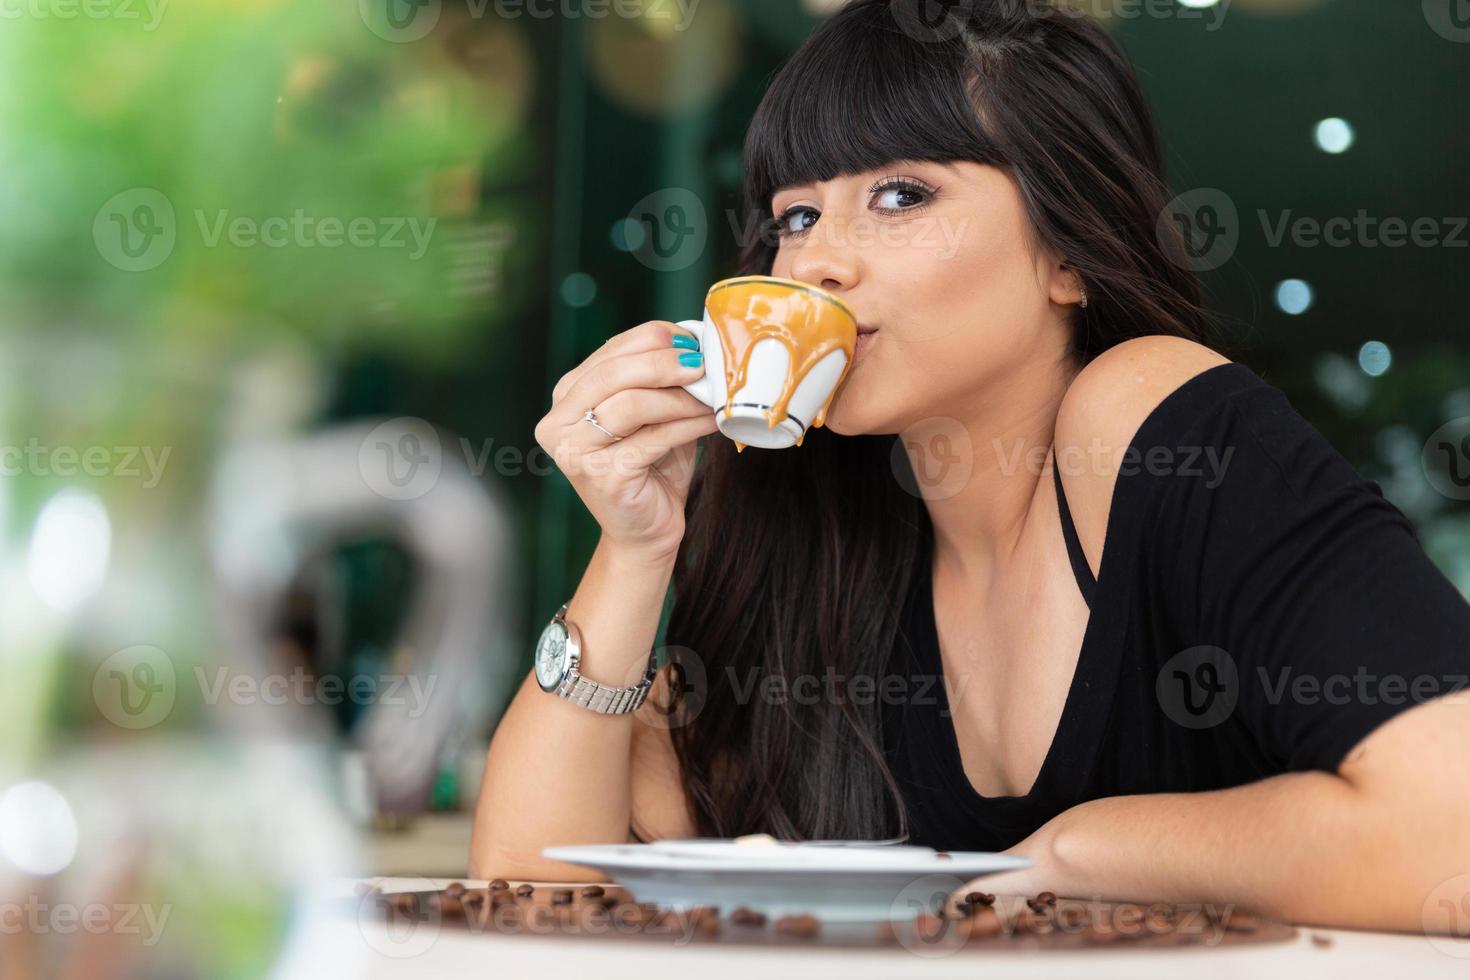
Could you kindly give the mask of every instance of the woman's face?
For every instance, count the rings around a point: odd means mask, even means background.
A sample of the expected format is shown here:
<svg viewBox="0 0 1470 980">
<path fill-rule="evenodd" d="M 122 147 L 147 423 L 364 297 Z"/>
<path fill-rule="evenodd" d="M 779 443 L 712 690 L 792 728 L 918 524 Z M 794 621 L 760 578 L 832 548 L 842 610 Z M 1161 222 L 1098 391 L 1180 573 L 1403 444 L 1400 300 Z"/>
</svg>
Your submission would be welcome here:
<svg viewBox="0 0 1470 980">
<path fill-rule="evenodd" d="M 870 338 L 859 338 L 856 357 L 824 423 L 842 435 L 897 433 L 931 416 L 960 416 L 967 408 L 982 409 L 986 394 L 1004 391 L 1042 358 L 1050 369 L 1067 349 L 1069 330 L 1066 305 L 1080 298 L 1075 280 L 1046 248 L 1034 247 L 1019 191 L 1011 177 L 996 167 L 967 162 L 900 162 L 878 170 L 777 190 L 770 203 L 780 238 L 771 275 L 813 283 L 841 297 L 856 313 L 860 330 L 878 328 Z"/>
</svg>

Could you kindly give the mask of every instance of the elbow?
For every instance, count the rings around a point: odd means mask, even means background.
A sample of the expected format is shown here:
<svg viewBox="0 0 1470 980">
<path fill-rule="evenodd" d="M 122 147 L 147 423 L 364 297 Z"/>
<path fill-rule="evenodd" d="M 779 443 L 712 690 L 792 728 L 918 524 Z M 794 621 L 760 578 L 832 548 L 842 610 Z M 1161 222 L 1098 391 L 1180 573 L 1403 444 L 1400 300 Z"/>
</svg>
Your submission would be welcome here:
<svg viewBox="0 0 1470 980">
<path fill-rule="evenodd" d="M 547 859 L 537 854 L 506 852 L 493 847 L 472 849 L 469 859 L 468 875 L 471 880 L 490 880 L 498 878 L 513 881 L 600 883 L 610 880 L 595 869 Z"/>
</svg>

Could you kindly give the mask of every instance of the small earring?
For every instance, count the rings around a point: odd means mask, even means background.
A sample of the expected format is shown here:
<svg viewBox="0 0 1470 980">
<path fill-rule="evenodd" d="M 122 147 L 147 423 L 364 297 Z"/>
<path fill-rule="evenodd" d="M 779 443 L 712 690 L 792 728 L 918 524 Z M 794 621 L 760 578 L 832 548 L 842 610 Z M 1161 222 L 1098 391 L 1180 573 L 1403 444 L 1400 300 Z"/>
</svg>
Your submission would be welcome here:
<svg viewBox="0 0 1470 980">
<path fill-rule="evenodd" d="M 1085 309 L 1088 305 L 1088 298 L 1085 289 L 1081 289 L 1081 298 L 1079 302 L 1079 308 Z"/>
</svg>

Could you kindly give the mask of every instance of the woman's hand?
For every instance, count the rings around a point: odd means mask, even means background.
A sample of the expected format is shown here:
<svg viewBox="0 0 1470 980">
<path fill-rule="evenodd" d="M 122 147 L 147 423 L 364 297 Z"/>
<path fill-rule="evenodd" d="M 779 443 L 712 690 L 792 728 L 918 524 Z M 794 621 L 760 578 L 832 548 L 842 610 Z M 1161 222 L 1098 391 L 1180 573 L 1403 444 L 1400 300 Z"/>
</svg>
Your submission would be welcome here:
<svg viewBox="0 0 1470 980">
<path fill-rule="evenodd" d="M 693 472 L 697 438 L 717 431 L 713 410 L 680 387 L 700 378 L 705 368 L 681 365 L 679 356 L 694 351 L 694 337 L 669 321 L 652 320 L 613 336 L 602 347 L 561 378 L 554 388 L 551 409 L 535 426 L 536 442 L 551 456 L 600 525 L 605 539 L 622 549 L 651 556 L 666 556 L 675 553 L 684 533 L 684 507 Z M 590 408 L 601 426 L 620 437 L 617 441 L 583 419 Z M 673 347 L 675 336 L 687 338 L 688 347 Z"/>
<path fill-rule="evenodd" d="M 963 900 L 966 894 L 977 891 L 998 895 L 1011 895 L 1031 898 L 1043 891 L 1051 891 L 1060 896 L 1066 895 L 1066 882 L 1062 880 L 1054 852 L 1054 830 L 1057 821 L 1053 819 L 1024 840 L 1000 853 L 1032 859 L 1031 866 L 1011 871 L 985 875 L 971 880 L 951 894 L 945 905 L 952 912 L 956 903 Z"/>
</svg>

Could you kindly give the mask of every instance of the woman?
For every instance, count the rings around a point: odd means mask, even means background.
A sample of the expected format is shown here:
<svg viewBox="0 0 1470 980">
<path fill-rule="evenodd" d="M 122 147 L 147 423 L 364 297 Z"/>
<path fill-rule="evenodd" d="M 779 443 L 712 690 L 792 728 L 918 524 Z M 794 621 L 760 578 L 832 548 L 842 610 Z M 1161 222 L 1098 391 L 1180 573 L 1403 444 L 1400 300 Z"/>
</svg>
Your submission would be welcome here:
<svg viewBox="0 0 1470 980">
<path fill-rule="evenodd" d="M 1034 859 L 1031 868 L 981 880 L 986 891 L 1235 904 L 1288 920 L 1378 928 L 1427 928 L 1435 891 L 1470 861 L 1470 711 L 1452 691 L 1469 666 L 1470 606 L 1422 552 L 1411 525 L 1260 377 L 1210 348 L 1189 259 L 1171 227 L 1159 145 L 1141 88 L 1115 44 L 1092 22 L 1038 5 L 976 0 L 946 22 L 924 24 L 919 4 L 854 0 L 821 25 L 775 77 L 747 133 L 744 192 L 764 231 L 746 244 L 742 269 L 814 283 L 844 298 L 870 333 L 821 428 L 795 450 L 738 453 L 726 438 L 695 442 L 715 430 L 711 413 L 679 387 L 703 371 L 677 325 L 654 320 L 619 334 L 560 380 L 537 434 L 599 522 L 604 535 L 564 617 L 581 631 L 581 673 L 607 686 L 634 685 L 647 663 L 670 579 L 677 597 L 667 631 L 670 670 L 659 671 L 651 701 L 622 718 L 563 703 L 526 680 L 492 742 L 472 851 L 472 873 L 554 878 L 586 874 L 539 857 L 547 844 L 767 832 L 783 838 L 890 838 L 946 849 L 1002 850 Z M 1384 680 L 1424 678 L 1417 697 L 1387 697 Z M 671 675 L 685 699 L 668 715 Z"/>
</svg>

